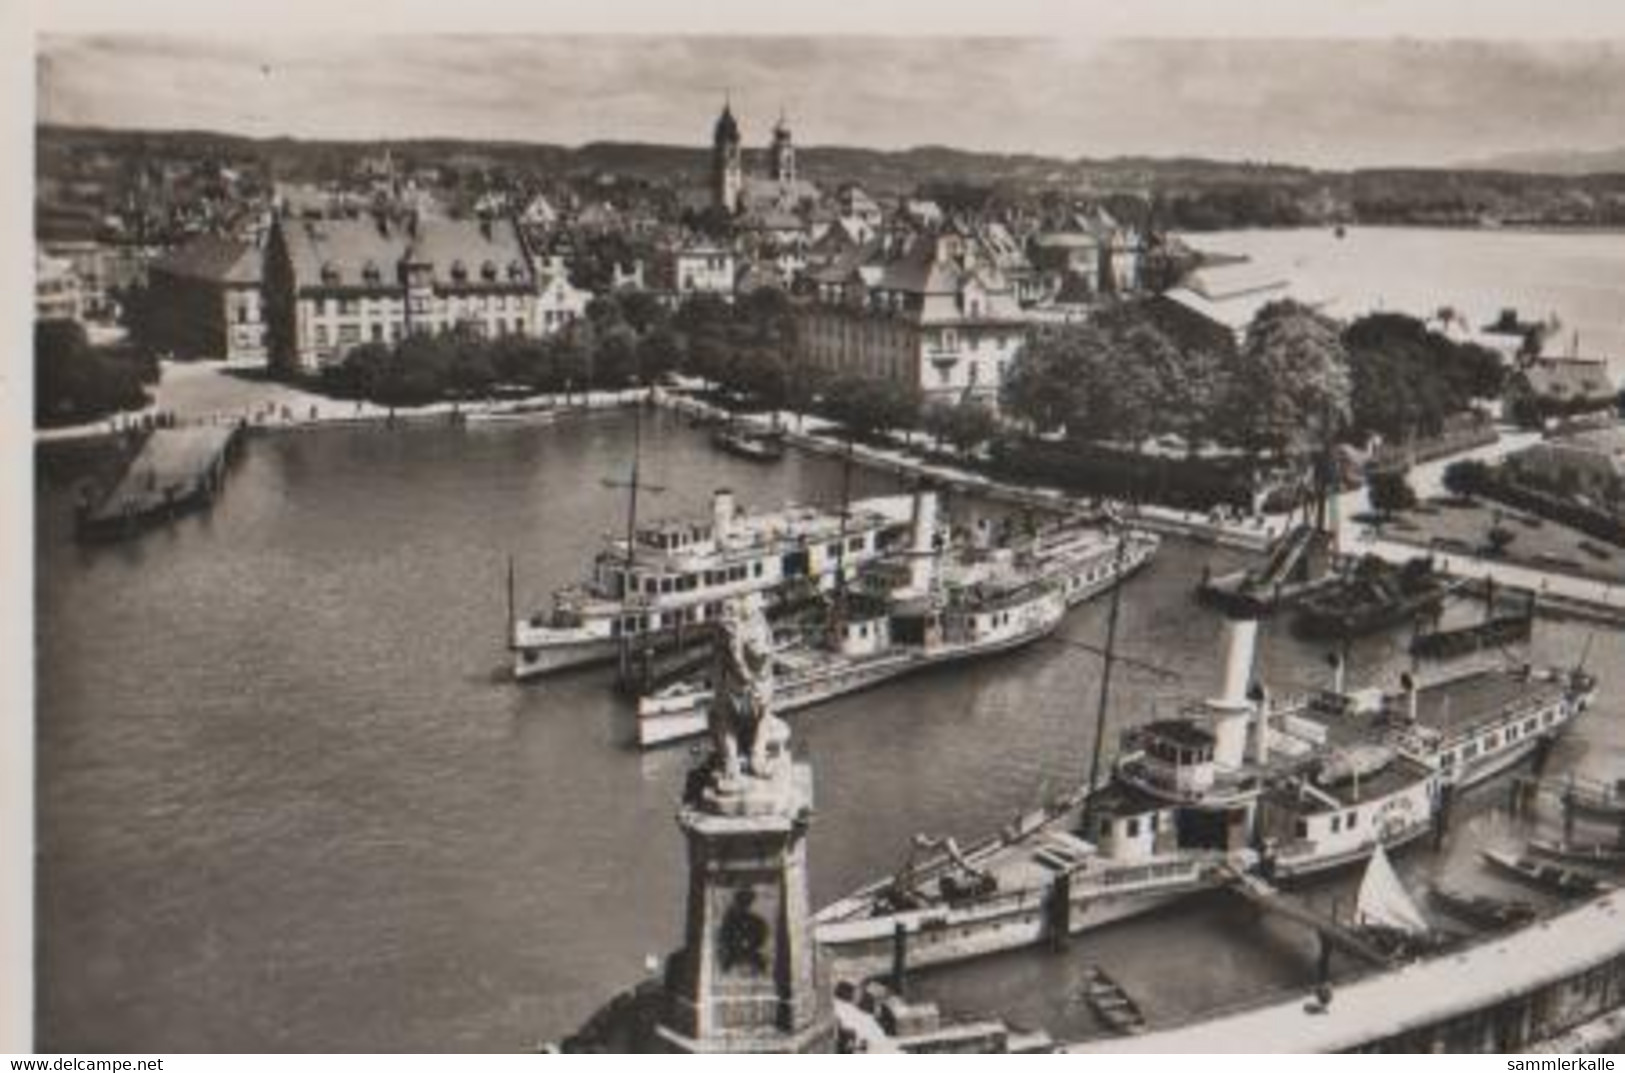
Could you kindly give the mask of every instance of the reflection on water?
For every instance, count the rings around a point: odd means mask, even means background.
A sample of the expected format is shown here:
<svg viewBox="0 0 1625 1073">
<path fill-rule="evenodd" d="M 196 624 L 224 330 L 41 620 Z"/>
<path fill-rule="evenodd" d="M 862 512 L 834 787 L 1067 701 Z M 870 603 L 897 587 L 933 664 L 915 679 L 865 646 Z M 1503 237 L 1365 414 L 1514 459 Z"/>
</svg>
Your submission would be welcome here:
<svg viewBox="0 0 1625 1073">
<path fill-rule="evenodd" d="M 51 1050 L 518 1049 L 562 1034 L 680 938 L 684 874 L 674 809 L 688 754 L 680 747 L 643 756 L 629 746 L 631 710 L 596 669 L 518 687 L 502 676 L 506 556 L 515 555 L 523 604 L 580 575 L 600 536 L 623 525 L 623 503 L 598 480 L 626 469 L 630 421 L 614 414 L 547 427 L 328 430 L 252 440 L 214 512 L 121 546 L 83 550 L 69 540 L 70 493 L 60 481 L 41 491 L 38 564 L 39 1046 Z M 1012 655 L 893 684 L 792 718 L 799 746 L 817 765 L 811 884 L 818 904 L 897 866 L 913 832 L 977 835 L 1081 779 L 1090 745 L 1098 661 L 1084 652 L 1049 642 Z M 1314 969 L 1307 937 L 1220 896 L 1077 940 L 1066 955 L 1027 955 L 934 973 L 921 986 L 961 1009 L 1008 1004 L 1018 1018 L 1068 1033 L 1089 1027 L 1072 998 L 1082 965 L 1105 963 L 1156 1020 L 1303 982 Z M 1188 598 L 1204 564 L 1231 565 L 1234 554 L 1174 542 L 1131 586 L 1123 606 L 1122 651 L 1181 672 L 1175 683 L 1125 669 L 1115 680 L 1113 728 L 1161 714 L 1217 685 L 1218 620 Z M 802 454 L 767 468 L 722 456 L 676 418 L 660 417 L 647 429 L 646 477 L 669 490 L 644 505 L 645 513 L 700 513 L 713 486 L 728 485 L 752 505 L 837 498 L 840 464 Z M 1407 852 L 1399 867 L 1409 877 L 1450 870 L 1489 890 L 1467 842 L 1511 837 L 1494 788 L 1470 796 L 1445 857 Z M 1606 687 L 1600 706 L 1552 758 L 1597 774 L 1625 771 L 1619 700 Z M 1324 669 L 1318 652 L 1274 634 L 1261 647 L 1261 670 L 1281 691 L 1314 682 Z M 1394 674 L 1402 664 L 1403 637 L 1357 645 L 1355 673 Z M 1574 658 L 1586 630 L 1542 625 L 1542 658 Z M 1098 644 L 1105 603 L 1072 612 L 1062 635 Z M 1624 653 L 1617 635 L 1599 634 L 1590 658 L 1606 675 Z M 892 479 L 858 474 L 855 495 L 894 490 Z M 1348 903 L 1351 880 L 1312 895 Z"/>
</svg>

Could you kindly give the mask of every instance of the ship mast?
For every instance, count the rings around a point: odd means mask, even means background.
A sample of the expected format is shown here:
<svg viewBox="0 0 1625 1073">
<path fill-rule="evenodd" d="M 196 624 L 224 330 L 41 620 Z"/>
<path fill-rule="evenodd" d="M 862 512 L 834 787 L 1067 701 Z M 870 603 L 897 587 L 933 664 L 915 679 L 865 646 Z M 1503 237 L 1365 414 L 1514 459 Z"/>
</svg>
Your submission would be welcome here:
<svg viewBox="0 0 1625 1073">
<path fill-rule="evenodd" d="M 1128 534 L 1122 531 L 1119 536 L 1114 569 L 1116 575 L 1109 606 L 1105 644 L 1102 654 L 1103 665 L 1088 780 L 1085 786 L 1080 822 L 1081 833 L 1086 839 L 1091 837 L 1095 794 L 1100 765 L 1113 669 L 1116 661 L 1115 644 L 1124 582 L 1123 571 L 1126 561 Z"/>
<path fill-rule="evenodd" d="M 841 502 L 839 515 L 834 596 L 831 618 L 831 636 L 838 641 L 844 633 L 846 610 L 846 571 L 845 566 L 847 533 L 850 513 L 850 491 L 854 446 L 852 434 L 847 430 L 847 449 L 843 457 Z"/>
<path fill-rule="evenodd" d="M 640 478 L 641 454 L 641 434 L 643 399 L 634 397 L 633 451 L 629 477 L 625 482 L 606 477 L 601 481 L 607 488 L 626 488 L 628 495 L 625 560 L 622 584 L 622 598 L 630 595 L 631 575 L 635 562 L 635 542 L 639 491 L 646 491 L 657 494 L 665 490 L 663 486 L 647 484 Z"/>
</svg>

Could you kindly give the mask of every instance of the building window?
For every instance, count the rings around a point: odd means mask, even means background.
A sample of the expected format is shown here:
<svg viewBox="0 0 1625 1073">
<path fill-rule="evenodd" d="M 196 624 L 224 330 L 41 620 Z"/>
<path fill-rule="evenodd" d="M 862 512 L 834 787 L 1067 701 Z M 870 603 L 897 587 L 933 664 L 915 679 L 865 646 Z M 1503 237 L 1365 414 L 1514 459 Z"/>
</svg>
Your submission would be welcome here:
<svg viewBox="0 0 1625 1073">
<path fill-rule="evenodd" d="M 375 322 L 371 327 L 371 340 L 376 343 L 384 341 L 384 325 Z"/>
</svg>

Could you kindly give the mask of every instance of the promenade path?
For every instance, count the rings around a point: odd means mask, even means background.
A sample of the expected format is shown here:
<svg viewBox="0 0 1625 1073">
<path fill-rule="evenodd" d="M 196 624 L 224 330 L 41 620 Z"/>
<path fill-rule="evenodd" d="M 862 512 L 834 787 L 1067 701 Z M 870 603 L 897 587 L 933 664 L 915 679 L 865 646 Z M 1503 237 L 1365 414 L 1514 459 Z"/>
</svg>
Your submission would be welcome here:
<svg viewBox="0 0 1625 1073">
<path fill-rule="evenodd" d="M 632 393 L 615 391 L 576 392 L 570 396 L 545 394 L 497 403 L 475 402 L 443 402 L 393 409 L 368 402 L 330 398 L 266 377 L 263 367 L 212 362 L 165 362 L 151 404 L 143 409 L 80 425 L 35 430 L 35 439 L 42 443 L 102 437 L 139 426 L 144 418 L 164 414 L 178 426 L 246 424 L 253 429 L 299 428 L 312 425 L 381 422 L 391 417 L 401 421 L 448 418 L 454 409 L 466 413 L 525 406 L 550 405 L 592 408 L 612 407 L 627 401 Z"/>
</svg>

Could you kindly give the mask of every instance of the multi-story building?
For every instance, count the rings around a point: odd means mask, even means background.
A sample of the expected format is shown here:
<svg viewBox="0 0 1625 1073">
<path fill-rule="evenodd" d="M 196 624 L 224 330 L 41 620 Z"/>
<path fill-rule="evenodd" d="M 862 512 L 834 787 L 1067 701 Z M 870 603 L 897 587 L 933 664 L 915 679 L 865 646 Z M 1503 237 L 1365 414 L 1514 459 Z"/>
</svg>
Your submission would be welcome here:
<svg viewBox="0 0 1625 1073">
<path fill-rule="evenodd" d="M 37 252 L 35 259 L 35 284 L 36 290 L 35 315 L 37 320 L 82 320 L 84 303 L 81 282 L 71 262 L 66 259 L 53 257 Z"/>
<path fill-rule="evenodd" d="M 1136 290 L 1140 287 L 1139 272 L 1143 241 L 1137 231 L 1121 224 L 1102 209 L 1075 214 L 1066 226 L 1034 235 L 1029 242 L 1029 256 L 1038 273 L 1045 278 L 1050 292 L 1058 292 L 1065 287 L 1091 294 L 1119 294 Z"/>
<path fill-rule="evenodd" d="M 835 375 L 852 374 L 891 380 L 919 391 L 926 398 L 954 402 L 975 399 L 995 405 L 1009 366 L 1026 338 L 1026 322 L 1009 281 L 975 240 L 952 232 L 920 235 L 909 241 L 874 242 L 854 250 L 809 275 L 809 293 L 798 311 L 798 340 L 805 359 Z"/>
<path fill-rule="evenodd" d="M 654 289 L 664 292 L 676 301 L 681 302 L 697 294 L 714 294 L 729 300 L 733 296 L 737 271 L 737 262 L 734 252 L 723 245 L 703 243 L 684 243 L 661 251 L 655 260 L 652 284 Z"/>
<path fill-rule="evenodd" d="M 265 274 L 267 341 L 272 367 L 286 374 L 307 374 L 338 361 L 359 343 L 395 343 L 409 334 L 463 330 L 486 336 L 545 333 L 547 326 L 538 324 L 538 312 L 560 311 L 556 283 L 544 295 L 516 224 L 509 219 L 455 220 L 413 216 L 397 222 L 383 217 L 348 220 L 278 220 L 267 247 Z"/>
<path fill-rule="evenodd" d="M 210 358 L 237 361 L 263 361 L 266 356 L 262 290 L 263 251 L 249 242 L 206 234 L 154 260 L 148 269 L 150 340 L 155 348 L 181 358 Z"/>
<path fill-rule="evenodd" d="M 586 308 L 592 297 L 591 293 L 571 284 L 563 267 L 559 265 L 555 270 L 540 272 L 536 298 L 535 335 L 551 335 L 566 328 L 585 315 Z"/>
</svg>

